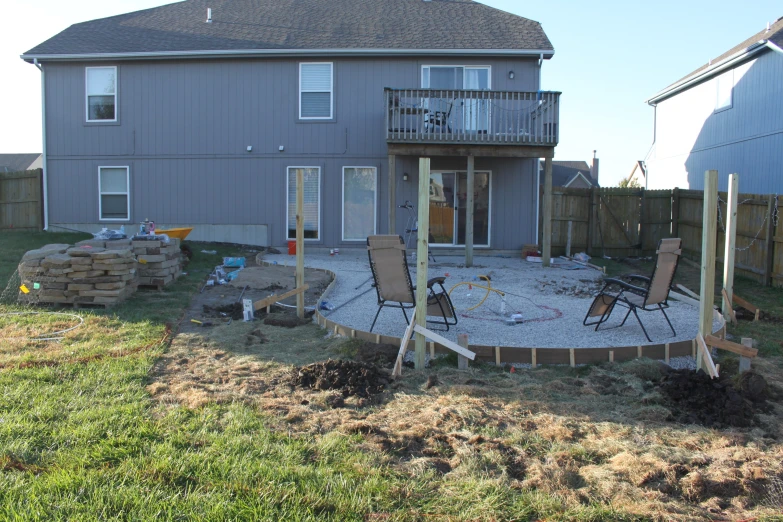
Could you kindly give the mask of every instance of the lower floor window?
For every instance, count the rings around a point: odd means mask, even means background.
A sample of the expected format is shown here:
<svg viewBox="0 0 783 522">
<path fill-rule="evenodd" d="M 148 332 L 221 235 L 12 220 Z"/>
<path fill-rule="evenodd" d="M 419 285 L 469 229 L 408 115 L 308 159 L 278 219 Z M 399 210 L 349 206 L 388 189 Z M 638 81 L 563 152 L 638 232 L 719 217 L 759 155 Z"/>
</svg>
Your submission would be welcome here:
<svg viewBox="0 0 783 522">
<path fill-rule="evenodd" d="M 347 241 L 358 240 L 366 240 L 367 236 L 376 234 L 376 217 L 377 183 L 376 169 L 372 167 L 343 167 L 343 224 L 342 239 Z"/>
<path fill-rule="evenodd" d="M 296 204 L 297 182 L 297 172 L 301 171 L 303 175 L 303 190 L 304 202 L 303 207 L 304 229 L 304 238 L 316 240 L 320 239 L 320 167 L 289 167 L 287 171 L 287 239 L 291 240 L 296 239 Z"/>
<path fill-rule="evenodd" d="M 113 220 L 124 221 L 130 219 L 129 212 L 129 167 L 99 167 L 99 220 Z"/>
</svg>

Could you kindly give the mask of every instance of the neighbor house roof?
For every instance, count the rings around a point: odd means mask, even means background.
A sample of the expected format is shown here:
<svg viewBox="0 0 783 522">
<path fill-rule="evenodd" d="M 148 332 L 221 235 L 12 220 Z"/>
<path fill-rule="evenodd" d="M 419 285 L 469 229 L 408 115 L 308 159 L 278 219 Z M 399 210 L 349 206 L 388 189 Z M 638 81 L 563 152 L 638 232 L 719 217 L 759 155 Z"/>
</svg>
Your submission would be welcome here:
<svg viewBox="0 0 783 522">
<path fill-rule="evenodd" d="M 16 172 L 41 168 L 42 165 L 41 154 L 39 153 L 22 154 L 0 154 L 0 173 L 7 172 Z"/>
<path fill-rule="evenodd" d="M 672 95 L 688 87 L 692 84 L 702 81 L 730 67 L 735 63 L 741 61 L 754 54 L 770 48 L 780 51 L 783 46 L 783 16 L 762 30 L 690 73 L 684 77 L 668 86 L 648 100 L 648 103 L 655 103 Z"/>
<path fill-rule="evenodd" d="M 345 54 L 374 53 L 403 54 L 427 51 L 437 52 L 474 50 L 479 54 L 532 54 L 550 59 L 554 50 L 540 23 L 469 0 L 187 0 L 164 6 L 76 24 L 28 51 L 22 57 L 27 60 L 90 57 L 135 57 L 227 55 L 242 54 L 312 54 L 317 50 L 334 55 L 340 49 Z M 212 23 L 206 23 L 208 7 L 212 13 Z"/>
<path fill-rule="evenodd" d="M 598 186 L 597 182 L 591 177 L 589 165 L 584 161 L 552 161 L 552 186 L 566 187 L 581 175 L 590 184 L 594 186 Z M 539 170 L 543 172 L 544 162 L 540 161 Z M 540 183 L 543 183 L 543 173 L 540 177 Z"/>
</svg>

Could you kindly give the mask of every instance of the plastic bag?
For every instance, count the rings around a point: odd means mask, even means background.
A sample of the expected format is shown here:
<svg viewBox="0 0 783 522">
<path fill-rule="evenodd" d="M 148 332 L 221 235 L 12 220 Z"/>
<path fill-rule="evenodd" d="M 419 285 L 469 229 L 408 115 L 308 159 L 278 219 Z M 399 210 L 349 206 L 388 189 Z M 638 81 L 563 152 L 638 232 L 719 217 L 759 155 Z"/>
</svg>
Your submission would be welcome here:
<svg viewBox="0 0 783 522">
<path fill-rule="evenodd" d="M 246 262 L 244 257 L 223 257 L 223 266 L 227 268 L 242 268 L 246 266 Z"/>
</svg>

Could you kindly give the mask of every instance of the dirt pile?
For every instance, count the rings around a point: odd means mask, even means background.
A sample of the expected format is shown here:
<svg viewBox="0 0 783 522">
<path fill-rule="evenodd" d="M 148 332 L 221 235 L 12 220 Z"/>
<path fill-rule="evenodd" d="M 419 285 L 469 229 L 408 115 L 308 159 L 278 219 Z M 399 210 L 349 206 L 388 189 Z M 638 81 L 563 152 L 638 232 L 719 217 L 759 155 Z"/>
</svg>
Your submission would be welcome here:
<svg viewBox="0 0 783 522">
<path fill-rule="evenodd" d="M 677 422 L 702 425 L 710 427 L 721 428 L 729 426 L 738 427 L 747 427 L 752 426 L 756 412 L 767 412 L 772 408 L 767 402 L 767 384 L 763 377 L 749 371 L 741 377 L 739 387 L 735 386 L 730 377 L 712 379 L 702 370 L 695 371 L 683 369 L 670 371 L 660 382 L 660 390 L 671 402 L 672 420 Z"/>
<path fill-rule="evenodd" d="M 355 396 L 367 398 L 374 394 L 381 393 L 389 383 L 388 376 L 374 366 L 353 361 L 331 359 L 324 362 L 315 363 L 301 367 L 296 367 L 292 370 L 290 384 L 296 387 L 323 391 L 328 390 L 339 390 L 344 397 Z"/>
<path fill-rule="evenodd" d="M 269 314 L 264 320 L 264 324 L 267 325 L 280 327 L 293 328 L 309 324 L 313 321 L 307 318 L 299 320 L 298 316 L 291 314 Z"/>
<path fill-rule="evenodd" d="M 214 307 L 207 305 L 203 305 L 203 315 L 206 317 L 214 317 L 218 318 L 223 317 L 229 317 L 234 320 L 243 320 L 243 304 L 236 302 L 233 303 Z"/>
</svg>

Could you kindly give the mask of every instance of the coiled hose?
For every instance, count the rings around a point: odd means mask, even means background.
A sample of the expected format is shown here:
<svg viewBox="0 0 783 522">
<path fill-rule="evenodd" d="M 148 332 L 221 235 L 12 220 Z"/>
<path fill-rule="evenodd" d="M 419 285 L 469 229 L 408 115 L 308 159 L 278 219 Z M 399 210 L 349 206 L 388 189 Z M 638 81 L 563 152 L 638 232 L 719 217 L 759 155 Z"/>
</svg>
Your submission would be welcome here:
<svg viewBox="0 0 783 522">
<path fill-rule="evenodd" d="M 456 288 L 463 285 L 470 285 L 474 287 L 485 289 L 486 293 L 479 303 L 465 311 L 469 312 L 481 306 L 486 300 L 492 292 L 498 293 L 501 297 L 505 297 L 505 293 L 499 290 L 495 289 L 491 287 L 491 281 L 489 276 L 484 275 L 480 275 L 477 277 L 481 280 L 487 281 L 487 286 L 475 284 L 471 282 L 462 282 L 455 285 L 448 291 L 449 296 L 451 296 L 452 291 Z"/>
</svg>

